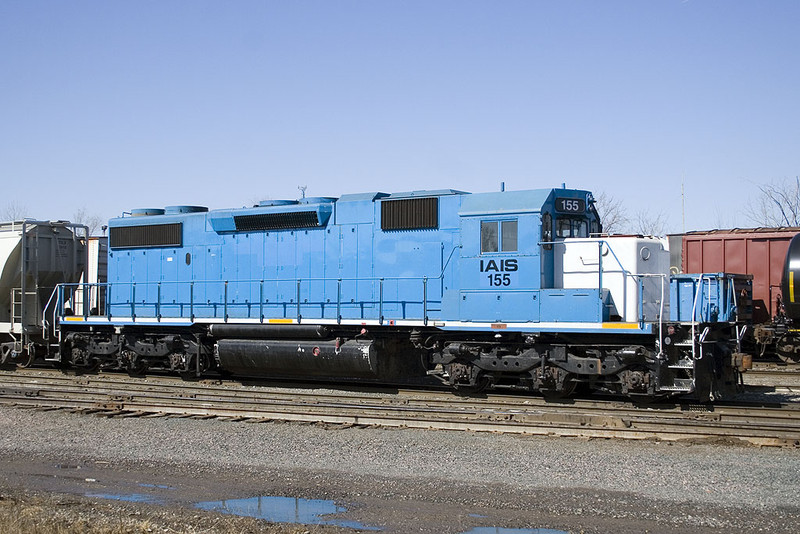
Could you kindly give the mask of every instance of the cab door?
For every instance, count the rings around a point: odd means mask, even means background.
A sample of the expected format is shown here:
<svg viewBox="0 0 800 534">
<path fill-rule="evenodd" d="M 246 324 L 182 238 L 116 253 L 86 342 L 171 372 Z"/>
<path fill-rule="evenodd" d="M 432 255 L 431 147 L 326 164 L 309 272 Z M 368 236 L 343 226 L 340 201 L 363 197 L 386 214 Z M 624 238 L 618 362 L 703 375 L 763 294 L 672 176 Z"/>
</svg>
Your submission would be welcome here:
<svg viewBox="0 0 800 534">
<path fill-rule="evenodd" d="M 534 322 L 539 320 L 538 290 L 539 280 L 538 225 L 531 225 L 534 215 L 507 216 L 488 215 L 484 217 L 464 217 L 461 222 L 462 240 L 462 255 L 460 259 L 461 289 L 459 300 L 459 314 L 462 321 L 495 322 Z"/>
</svg>

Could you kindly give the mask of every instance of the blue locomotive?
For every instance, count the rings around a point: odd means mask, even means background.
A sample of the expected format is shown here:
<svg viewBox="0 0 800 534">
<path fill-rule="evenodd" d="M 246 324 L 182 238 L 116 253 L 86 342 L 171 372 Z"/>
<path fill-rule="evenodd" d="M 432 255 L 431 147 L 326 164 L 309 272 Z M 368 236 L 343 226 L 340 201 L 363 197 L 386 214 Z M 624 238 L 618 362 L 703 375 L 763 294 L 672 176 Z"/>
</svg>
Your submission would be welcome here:
<svg viewBox="0 0 800 534">
<path fill-rule="evenodd" d="M 604 236 L 590 191 L 558 188 L 473 194 L 452 190 L 349 194 L 343 196 L 264 201 L 250 208 L 211 210 L 193 205 L 137 210 L 109 222 L 108 281 L 102 285 L 60 284 L 49 308 L 58 341 L 49 345 L 48 358 L 78 368 L 123 368 L 134 374 L 161 368 L 196 377 L 211 368 L 238 376 L 310 378 L 420 384 L 438 381 L 469 392 L 487 387 L 525 389 L 551 396 L 569 395 L 578 387 L 644 399 L 676 395 L 707 401 L 733 392 L 747 359 L 737 349 L 750 280 L 720 273 L 670 278 L 668 248 L 663 240 L 638 236 Z M 96 295 L 94 305 L 75 306 L 78 291 Z"/>
</svg>

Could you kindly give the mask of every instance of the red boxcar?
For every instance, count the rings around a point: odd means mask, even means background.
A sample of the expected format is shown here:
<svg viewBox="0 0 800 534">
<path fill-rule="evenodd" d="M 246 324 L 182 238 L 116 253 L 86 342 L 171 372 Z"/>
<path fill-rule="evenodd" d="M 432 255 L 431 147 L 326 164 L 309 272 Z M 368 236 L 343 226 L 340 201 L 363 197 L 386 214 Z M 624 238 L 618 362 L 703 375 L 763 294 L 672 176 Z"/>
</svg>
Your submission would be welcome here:
<svg viewBox="0 0 800 534">
<path fill-rule="evenodd" d="M 721 272 L 749 274 L 753 276 L 753 324 L 770 322 L 777 312 L 777 304 L 786 255 L 790 240 L 800 232 L 800 227 L 789 228 L 764 228 L 700 231 L 682 234 L 681 259 L 681 270 L 686 273 Z"/>
</svg>

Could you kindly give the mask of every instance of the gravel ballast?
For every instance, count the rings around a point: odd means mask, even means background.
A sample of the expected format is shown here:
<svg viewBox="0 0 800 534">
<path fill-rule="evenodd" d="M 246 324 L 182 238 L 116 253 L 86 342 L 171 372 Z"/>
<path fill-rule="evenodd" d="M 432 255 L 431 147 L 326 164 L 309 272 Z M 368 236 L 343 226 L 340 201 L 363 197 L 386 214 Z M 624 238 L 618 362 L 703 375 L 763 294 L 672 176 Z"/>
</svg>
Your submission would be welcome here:
<svg viewBox="0 0 800 534">
<path fill-rule="evenodd" d="M 558 528 L 571 531 L 599 532 L 611 528 L 632 531 L 746 531 L 796 532 L 800 524 L 800 451 L 715 444 L 672 444 L 655 441 L 636 442 L 391 429 L 158 418 L 108 418 L 2 407 L 0 411 L 0 454 L 3 458 L 0 489 L 69 492 L 86 496 L 88 479 L 118 480 L 120 487 L 129 482 L 124 472 L 137 480 L 166 478 L 171 506 L 191 506 L 191 502 L 280 494 L 310 498 L 330 498 L 350 504 L 358 521 L 402 533 L 411 525 L 404 508 L 412 503 L 419 517 L 413 530 L 429 532 L 463 532 L 480 525 Z M 85 470 L 75 477 L 75 489 L 62 482 L 45 484 L 29 472 L 70 464 Z"/>
</svg>

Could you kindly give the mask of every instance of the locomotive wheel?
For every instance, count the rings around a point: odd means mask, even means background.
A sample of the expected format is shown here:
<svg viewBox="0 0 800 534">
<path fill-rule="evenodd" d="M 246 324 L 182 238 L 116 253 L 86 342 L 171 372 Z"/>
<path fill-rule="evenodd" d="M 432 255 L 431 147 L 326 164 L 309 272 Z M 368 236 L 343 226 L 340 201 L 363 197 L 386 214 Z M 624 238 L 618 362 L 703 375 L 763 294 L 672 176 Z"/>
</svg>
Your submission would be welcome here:
<svg viewBox="0 0 800 534">
<path fill-rule="evenodd" d="M 119 365 L 132 377 L 140 377 L 144 375 L 148 367 L 147 362 L 138 355 L 134 351 L 125 349 L 127 350 L 122 350 L 119 356 Z"/>
<path fill-rule="evenodd" d="M 196 366 L 197 364 L 197 355 L 192 355 L 188 359 L 184 370 L 178 371 L 178 373 L 182 380 L 187 381 L 195 381 L 199 379 L 201 375 L 198 375 Z M 200 374 L 202 374 L 207 368 L 205 357 L 201 362 Z"/>
<path fill-rule="evenodd" d="M 627 398 L 631 401 L 636 404 L 644 405 L 655 404 L 663 401 L 668 397 L 665 395 L 652 395 L 646 394 L 628 393 Z"/>
<path fill-rule="evenodd" d="M 146 362 L 142 361 L 139 361 L 127 368 L 126 371 L 130 377 L 143 377 L 146 373 L 148 366 Z"/>
<path fill-rule="evenodd" d="M 578 383 L 574 378 L 574 375 L 559 368 L 550 366 L 543 370 L 539 369 L 532 372 L 536 381 L 535 389 L 546 399 L 560 399 L 568 397 L 573 394 L 577 387 Z"/>
<path fill-rule="evenodd" d="M 468 363 L 463 363 L 457 362 L 446 366 L 446 370 L 449 376 L 449 381 L 454 390 L 461 394 L 472 394 L 480 392 L 486 389 L 491 383 L 490 377 L 485 373 L 479 369 Z"/>
<path fill-rule="evenodd" d="M 573 394 L 577 386 L 577 382 L 570 380 L 566 380 L 561 389 L 540 388 L 539 392 L 545 399 L 552 400 L 556 400 L 566 398 Z"/>
<path fill-rule="evenodd" d="M 99 359 L 95 358 L 91 358 L 88 362 L 80 366 L 79 369 L 80 373 L 85 374 L 96 374 L 99 369 L 101 364 Z"/>
<path fill-rule="evenodd" d="M 484 374 L 480 374 L 475 380 L 475 383 L 471 384 L 454 384 L 454 389 L 458 394 L 467 395 L 471 395 L 479 393 L 485 390 L 490 386 L 491 382 L 488 376 Z"/>
</svg>

